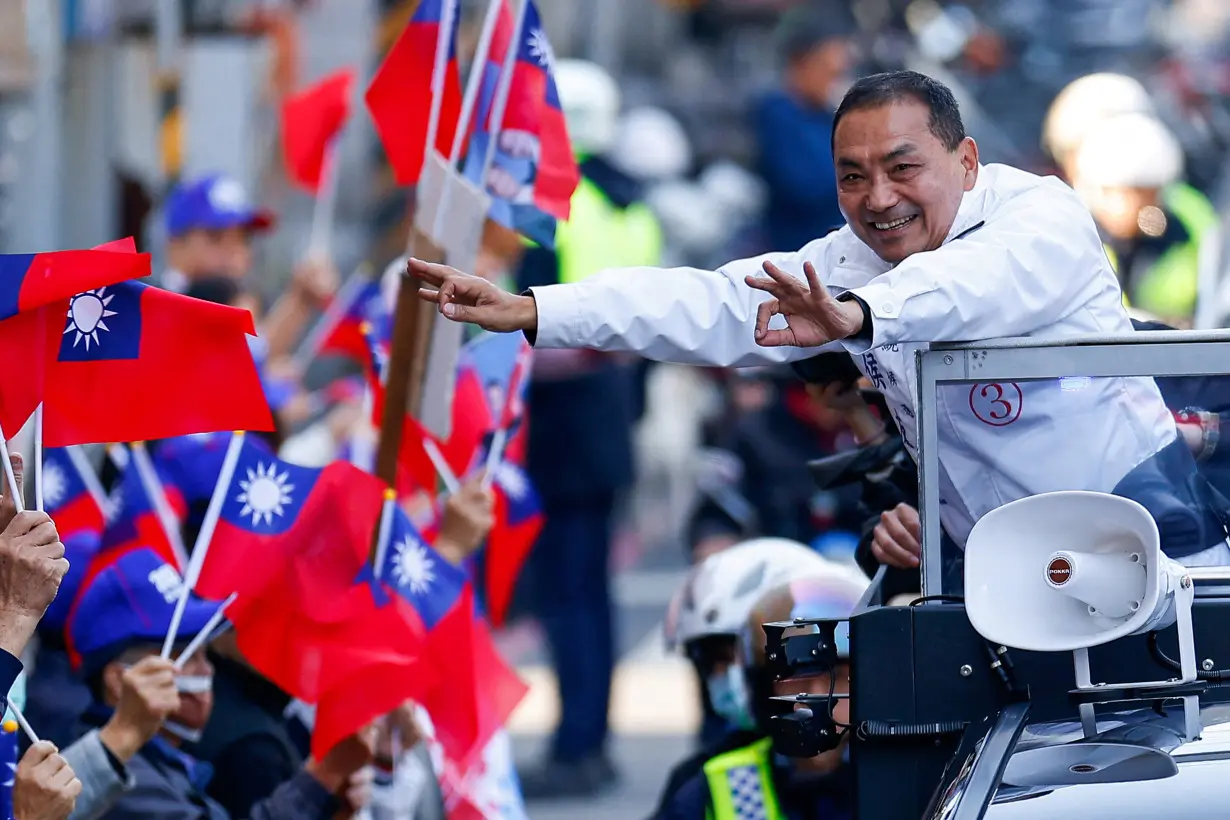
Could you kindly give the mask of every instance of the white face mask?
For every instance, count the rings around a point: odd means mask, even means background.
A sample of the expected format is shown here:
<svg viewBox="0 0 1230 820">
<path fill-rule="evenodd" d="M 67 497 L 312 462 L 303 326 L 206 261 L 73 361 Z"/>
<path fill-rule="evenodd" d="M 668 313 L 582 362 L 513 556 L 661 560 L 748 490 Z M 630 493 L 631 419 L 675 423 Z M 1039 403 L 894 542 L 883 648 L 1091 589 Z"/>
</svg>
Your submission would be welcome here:
<svg viewBox="0 0 1230 820">
<path fill-rule="evenodd" d="M 195 743 L 200 741 L 204 732 L 200 729 L 193 729 L 175 721 L 169 719 L 164 722 L 163 727 L 165 731 L 185 741 Z"/>
<path fill-rule="evenodd" d="M 212 676 L 201 676 L 179 675 L 175 679 L 178 692 L 185 694 L 203 694 L 212 691 Z"/>
<path fill-rule="evenodd" d="M 710 700 L 716 712 L 733 726 L 746 730 L 753 730 L 756 725 L 751 713 L 749 697 L 742 667 L 736 664 L 730 664 L 724 674 L 715 674 L 707 679 L 706 684 Z"/>
</svg>

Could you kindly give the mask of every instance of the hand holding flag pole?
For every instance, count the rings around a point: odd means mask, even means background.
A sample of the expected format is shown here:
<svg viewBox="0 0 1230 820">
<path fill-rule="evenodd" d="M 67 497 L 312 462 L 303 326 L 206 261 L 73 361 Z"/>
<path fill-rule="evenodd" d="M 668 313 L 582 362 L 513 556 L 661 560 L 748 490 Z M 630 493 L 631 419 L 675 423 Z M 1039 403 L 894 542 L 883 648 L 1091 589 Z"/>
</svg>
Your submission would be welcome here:
<svg viewBox="0 0 1230 820">
<path fill-rule="evenodd" d="M 232 434 L 217 481 L 191 556 L 188 562 L 181 594 L 176 604 L 171 623 L 162 648 L 161 657 L 169 658 L 191 592 L 197 581 L 232 481 L 238 460 L 242 450 L 245 435 L 243 431 L 237 431 Z"/>
<path fill-rule="evenodd" d="M 3 457 L 3 467 L 8 488 L 13 500 L 15 510 L 18 514 L 25 511 L 24 500 L 21 486 L 17 479 L 8 446 L 8 440 L 2 427 L 0 427 L 0 453 Z"/>
<path fill-rule="evenodd" d="M 326 340 L 342 319 L 363 293 L 369 270 L 368 262 L 358 264 L 342 283 L 334 297 L 305 337 L 294 354 L 293 360 L 299 373 L 304 373 L 319 353 Z"/>
</svg>

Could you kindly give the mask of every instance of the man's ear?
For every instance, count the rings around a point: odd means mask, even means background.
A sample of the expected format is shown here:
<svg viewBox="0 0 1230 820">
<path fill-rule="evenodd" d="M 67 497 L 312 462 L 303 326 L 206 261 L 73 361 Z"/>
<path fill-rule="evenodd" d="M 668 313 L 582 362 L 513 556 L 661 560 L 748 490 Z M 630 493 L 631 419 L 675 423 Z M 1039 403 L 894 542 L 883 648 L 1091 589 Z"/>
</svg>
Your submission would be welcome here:
<svg viewBox="0 0 1230 820">
<path fill-rule="evenodd" d="M 122 679 L 124 671 L 123 665 L 117 662 L 111 662 L 104 667 L 101 678 L 103 690 L 100 694 L 107 700 L 118 700 L 119 694 L 123 690 Z"/>
<path fill-rule="evenodd" d="M 969 191 L 973 189 L 977 180 L 979 168 L 979 157 L 978 146 L 972 137 L 966 137 L 958 148 L 959 160 L 964 170 L 964 190 Z"/>
</svg>

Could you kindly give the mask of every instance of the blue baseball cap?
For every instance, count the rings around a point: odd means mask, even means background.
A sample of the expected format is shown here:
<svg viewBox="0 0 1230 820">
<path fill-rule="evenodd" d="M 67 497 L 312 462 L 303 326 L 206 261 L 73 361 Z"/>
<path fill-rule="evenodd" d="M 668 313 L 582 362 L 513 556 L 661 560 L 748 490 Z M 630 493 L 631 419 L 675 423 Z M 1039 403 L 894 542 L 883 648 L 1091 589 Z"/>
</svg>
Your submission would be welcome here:
<svg viewBox="0 0 1230 820">
<path fill-rule="evenodd" d="M 165 207 L 165 221 L 168 234 L 172 238 L 181 236 L 195 229 L 218 230 L 234 227 L 243 227 L 260 231 L 270 229 L 277 221 L 272 211 L 256 208 L 250 201 L 246 190 L 237 180 L 222 174 L 211 174 L 177 185 L 169 195 Z"/>
<path fill-rule="evenodd" d="M 84 588 L 69 628 L 74 648 L 82 658 L 82 674 L 87 676 L 100 670 L 130 647 L 143 644 L 161 644 L 169 629 L 183 581 L 177 570 L 165 562 L 152 549 L 142 548 L 128 552 L 96 575 L 88 587 Z M 177 635 L 177 642 L 187 642 L 203 630 L 221 605 L 191 595 L 185 608 Z"/>
</svg>

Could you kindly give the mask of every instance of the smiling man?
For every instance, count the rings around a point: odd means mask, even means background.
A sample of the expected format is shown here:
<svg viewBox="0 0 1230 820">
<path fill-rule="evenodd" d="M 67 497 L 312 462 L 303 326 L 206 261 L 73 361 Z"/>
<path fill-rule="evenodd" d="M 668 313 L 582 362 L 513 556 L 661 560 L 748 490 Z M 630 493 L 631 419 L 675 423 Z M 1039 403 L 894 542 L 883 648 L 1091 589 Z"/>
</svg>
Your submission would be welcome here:
<svg viewBox="0 0 1230 820">
<path fill-rule="evenodd" d="M 1055 338 L 1091 333 L 1127 333 L 1133 330 L 1093 220 L 1073 191 L 1056 178 L 1043 178 L 1003 165 L 982 165 L 949 88 L 924 75 L 903 70 L 864 78 L 852 85 L 835 114 L 832 143 L 839 203 L 848 225 L 797 250 L 729 263 L 717 270 L 629 268 L 606 271 L 579 284 L 536 288 L 518 297 L 444 266 L 412 262 L 411 271 L 430 286 L 421 292 L 448 317 L 498 331 L 523 330 L 538 348 L 578 347 L 635 352 L 653 359 L 714 366 L 747 366 L 809 358 L 826 345 L 842 345 L 885 398 L 908 447 L 916 456 L 915 351 L 933 342 L 1028 336 Z M 1175 425 L 1151 379 L 1102 379 L 1062 387 L 1055 381 L 948 386 L 938 392 L 941 519 L 948 534 L 962 544 L 974 522 L 990 510 L 1020 497 L 1064 488 L 1112 492 L 1126 475 L 1175 440 Z M 1202 530 L 1178 546 L 1166 545 L 1172 557 L 1214 562 L 1230 556 L 1223 539 Z"/>
</svg>

